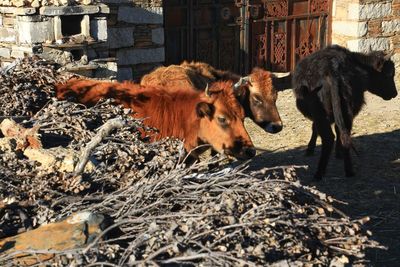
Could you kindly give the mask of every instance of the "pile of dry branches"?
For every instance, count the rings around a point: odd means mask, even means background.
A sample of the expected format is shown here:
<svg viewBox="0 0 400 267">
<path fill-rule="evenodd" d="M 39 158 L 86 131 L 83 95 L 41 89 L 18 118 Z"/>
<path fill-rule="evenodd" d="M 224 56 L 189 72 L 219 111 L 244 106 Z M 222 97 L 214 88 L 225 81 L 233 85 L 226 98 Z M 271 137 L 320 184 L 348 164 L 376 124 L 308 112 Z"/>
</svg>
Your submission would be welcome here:
<svg viewBox="0 0 400 267">
<path fill-rule="evenodd" d="M 296 166 L 277 167 L 255 171 L 248 171 L 245 164 L 235 167 L 227 165 L 211 170 L 203 171 L 213 159 L 186 168 L 182 163 L 182 142 L 170 138 L 156 143 L 150 143 L 138 133 L 138 129 L 144 127 L 141 122 L 132 118 L 129 110 L 114 106 L 108 101 L 102 101 L 90 109 L 78 104 L 51 100 L 46 106 L 42 105 L 33 117 L 20 123 L 26 128 L 39 127 L 40 139 L 45 150 L 61 146 L 82 155 L 89 151 L 89 159 L 96 167 L 91 171 L 62 172 L 57 168 L 45 168 L 36 162 L 27 159 L 21 151 L 6 149 L 0 145 L 0 238 L 13 235 L 60 219 L 78 211 L 89 211 L 109 215 L 115 223 L 84 248 L 53 252 L 57 255 L 47 263 L 57 266 L 116 266 L 180 264 L 185 265 L 259 265 L 289 263 L 308 265 L 362 260 L 366 248 L 380 248 L 379 244 L 371 240 L 363 227 L 364 219 L 352 220 L 335 208 L 333 199 L 314 189 L 302 185 L 296 180 Z M 120 127 L 100 136 L 103 126 L 114 120 L 123 122 Z M 9 99 L 25 99 L 23 94 L 30 95 L 29 86 L 14 84 L 19 88 L 28 88 Z M 12 257 L 0 253 L 0 266 L 13 265 Z M 31 98 L 23 107 L 31 106 L 36 101 Z M 19 110 L 18 115 L 28 115 L 30 111 Z M 0 105 L 6 104 L 7 98 L 0 98 Z M 0 88 L 7 87 L 0 82 Z M 38 82 L 30 81 L 31 85 Z"/>
<path fill-rule="evenodd" d="M 57 72 L 55 64 L 45 61 L 35 57 L 36 58 L 30 58 L 20 59 L 14 62 L 0 71 L 0 101 L 1 105 L 0 110 L 0 116 L 13 116 L 17 117 L 24 116 L 31 116 L 37 112 L 43 106 L 47 103 L 50 97 L 54 96 L 54 84 L 72 76 Z"/>
</svg>

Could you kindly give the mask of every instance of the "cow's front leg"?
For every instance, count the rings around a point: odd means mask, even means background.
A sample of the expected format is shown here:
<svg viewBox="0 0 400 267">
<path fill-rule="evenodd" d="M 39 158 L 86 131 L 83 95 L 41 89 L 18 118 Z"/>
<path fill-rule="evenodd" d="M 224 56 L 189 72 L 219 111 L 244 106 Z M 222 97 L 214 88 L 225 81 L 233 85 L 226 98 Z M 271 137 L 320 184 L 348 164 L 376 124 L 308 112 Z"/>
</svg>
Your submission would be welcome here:
<svg viewBox="0 0 400 267">
<path fill-rule="evenodd" d="M 306 156 L 310 156 L 313 155 L 315 150 L 318 134 L 315 123 L 313 121 L 312 126 L 312 134 L 306 150 Z"/>
</svg>

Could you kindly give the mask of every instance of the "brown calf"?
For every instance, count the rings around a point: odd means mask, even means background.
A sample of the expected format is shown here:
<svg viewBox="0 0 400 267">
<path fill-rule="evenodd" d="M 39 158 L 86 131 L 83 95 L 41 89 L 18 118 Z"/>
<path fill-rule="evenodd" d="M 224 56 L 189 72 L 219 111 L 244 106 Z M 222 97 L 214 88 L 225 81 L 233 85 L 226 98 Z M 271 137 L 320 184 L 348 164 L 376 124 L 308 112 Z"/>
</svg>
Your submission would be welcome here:
<svg viewBox="0 0 400 267">
<path fill-rule="evenodd" d="M 276 133 L 282 130 L 282 122 L 276 106 L 277 95 L 277 91 L 274 86 L 274 82 L 277 78 L 271 73 L 260 68 L 254 68 L 249 76 L 242 78 L 238 75 L 228 71 L 217 70 L 208 64 L 200 62 L 185 62 L 180 65 L 171 65 L 167 67 L 159 67 L 151 73 L 144 76 L 141 81 L 141 85 L 164 86 L 179 88 L 195 88 L 203 91 L 207 84 L 221 80 L 229 80 L 235 83 L 234 90 L 236 97 L 245 110 L 245 114 L 266 131 L 272 133 Z"/>
<path fill-rule="evenodd" d="M 166 137 L 174 137 L 184 141 L 185 148 L 188 152 L 202 144 L 210 144 L 214 150 L 242 159 L 252 158 L 255 154 L 255 150 L 249 136 L 244 127 L 244 112 L 231 91 L 232 83 L 226 82 L 215 83 L 207 91 L 181 90 L 167 90 L 161 87 L 142 86 L 128 82 L 118 83 L 91 80 L 73 79 L 64 84 L 57 85 L 57 99 L 65 99 L 72 98 L 76 101 L 88 105 L 93 105 L 102 98 L 113 98 L 119 104 L 131 109 L 135 112 L 133 116 L 137 118 L 144 118 L 144 124 L 158 129 L 159 133 L 152 138 L 153 141 Z M 190 154 L 195 157 L 200 151 Z"/>
</svg>

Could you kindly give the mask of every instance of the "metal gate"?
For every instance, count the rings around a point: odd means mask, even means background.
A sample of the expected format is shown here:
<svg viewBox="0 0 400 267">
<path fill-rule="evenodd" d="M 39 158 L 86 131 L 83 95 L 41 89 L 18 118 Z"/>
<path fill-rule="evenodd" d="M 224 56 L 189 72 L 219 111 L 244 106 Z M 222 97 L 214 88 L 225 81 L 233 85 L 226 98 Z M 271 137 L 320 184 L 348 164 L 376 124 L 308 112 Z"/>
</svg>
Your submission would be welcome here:
<svg viewBox="0 0 400 267">
<path fill-rule="evenodd" d="M 330 41 L 330 18 L 331 0 L 164 0 L 164 13 L 166 41 L 166 64 L 178 64 L 184 60 L 193 60 L 207 62 L 218 68 L 234 71 L 240 73 L 247 73 L 253 66 L 259 66 L 274 71 L 291 71 L 299 59 L 327 45 Z"/>
</svg>

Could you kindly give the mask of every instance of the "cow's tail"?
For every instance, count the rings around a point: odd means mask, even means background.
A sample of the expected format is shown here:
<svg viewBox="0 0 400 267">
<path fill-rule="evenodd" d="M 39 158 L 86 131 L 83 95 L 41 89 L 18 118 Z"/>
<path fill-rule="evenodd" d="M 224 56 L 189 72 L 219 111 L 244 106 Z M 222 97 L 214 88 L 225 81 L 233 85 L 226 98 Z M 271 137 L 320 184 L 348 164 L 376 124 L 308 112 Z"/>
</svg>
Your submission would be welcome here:
<svg viewBox="0 0 400 267">
<path fill-rule="evenodd" d="M 340 95 L 339 88 L 338 80 L 334 79 L 331 77 L 327 77 L 326 82 L 328 83 L 325 85 L 330 87 L 329 89 L 331 96 L 332 106 L 335 124 L 339 128 L 340 134 L 340 139 L 343 146 L 343 147 L 347 148 L 351 148 L 352 147 L 351 140 L 350 131 L 346 125 L 346 123 L 343 114 L 343 110 L 342 99 Z"/>
</svg>

